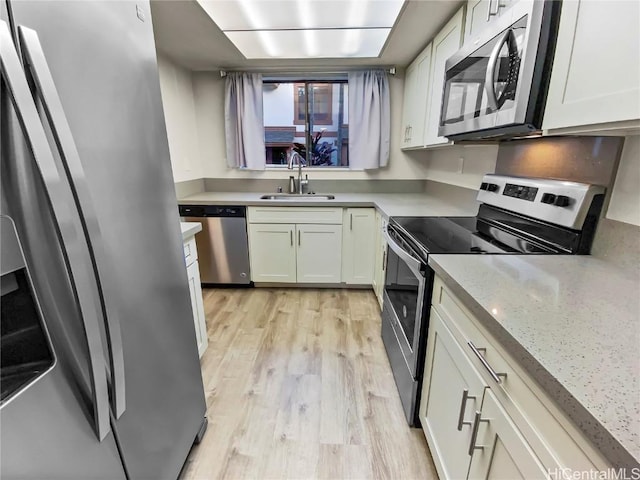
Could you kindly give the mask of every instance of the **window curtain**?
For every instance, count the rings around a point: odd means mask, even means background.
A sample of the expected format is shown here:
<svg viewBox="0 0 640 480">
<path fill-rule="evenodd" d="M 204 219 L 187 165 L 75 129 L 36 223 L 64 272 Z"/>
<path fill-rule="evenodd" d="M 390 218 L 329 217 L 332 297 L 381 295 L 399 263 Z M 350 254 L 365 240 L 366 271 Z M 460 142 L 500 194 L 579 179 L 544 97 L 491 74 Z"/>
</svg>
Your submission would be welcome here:
<svg viewBox="0 0 640 480">
<path fill-rule="evenodd" d="M 225 92 L 225 127 L 227 163 L 230 168 L 242 168 L 250 170 L 265 170 L 265 150 L 263 116 L 262 75 L 253 73 L 231 72 L 226 75 Z"/>
<path fill-rule="evenodd" d="M 349 99 L 349 166 L 353 169 L 374 169 L 387 166 L 389 159 L 390 131 L 390 101 L 389 82 L 387 73 L 381 70 L 350 72 L 348 77 Z"/>
</svg>

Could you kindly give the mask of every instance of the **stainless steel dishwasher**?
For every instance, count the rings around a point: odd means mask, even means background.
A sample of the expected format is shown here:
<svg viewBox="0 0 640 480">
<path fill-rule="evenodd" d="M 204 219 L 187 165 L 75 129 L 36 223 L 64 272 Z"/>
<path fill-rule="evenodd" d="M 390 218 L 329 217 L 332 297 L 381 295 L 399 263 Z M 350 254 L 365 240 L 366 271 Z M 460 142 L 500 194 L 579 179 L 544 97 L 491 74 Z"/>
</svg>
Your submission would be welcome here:
<svg viewBox="0 0 640 480">
<path fill-rule="evenodd" d="M 246 223 L 246 207 L 240 206 L 179 205 L 179 212 L 184 221 L 201 223 L 203 230 L 195 235 L 201 280 L 202 284 L 245 285 L 251 285 L 247 230 Z"/>
</svg>

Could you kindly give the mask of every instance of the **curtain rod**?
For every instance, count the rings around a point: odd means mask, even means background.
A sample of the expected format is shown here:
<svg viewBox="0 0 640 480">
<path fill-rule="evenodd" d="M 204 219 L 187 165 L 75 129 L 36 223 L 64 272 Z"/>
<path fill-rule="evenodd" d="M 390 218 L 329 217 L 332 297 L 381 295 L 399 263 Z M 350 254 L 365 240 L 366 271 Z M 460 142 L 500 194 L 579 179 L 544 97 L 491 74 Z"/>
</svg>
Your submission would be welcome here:
<svg viewBox="0 0 640 480">
<path fill-rule="evenodd" d="M 364 68 L 360 67 L 356 68 L 346 68 L 343 70 L 336 70 L 328 71 L 330 70 L 312 69 L 314 68 L 307 69 L 280 67 L 257 69 L 249 69 L 228 71 L 224 70 L 220 70 L 220 76 L 225 77 L 228 73 L 235 72 L 262 73 L 276 75 L 300 74 L 304 73 L 313 75 L 314 74 L 328 75 L 345 74 L 351 72 L 368 70 L 372 69 L 379 70 L 383 70 L 392 75 L 396 75 L 396 67 L 382 66 L 380 67 L 376 67 Z"/>
</svg>

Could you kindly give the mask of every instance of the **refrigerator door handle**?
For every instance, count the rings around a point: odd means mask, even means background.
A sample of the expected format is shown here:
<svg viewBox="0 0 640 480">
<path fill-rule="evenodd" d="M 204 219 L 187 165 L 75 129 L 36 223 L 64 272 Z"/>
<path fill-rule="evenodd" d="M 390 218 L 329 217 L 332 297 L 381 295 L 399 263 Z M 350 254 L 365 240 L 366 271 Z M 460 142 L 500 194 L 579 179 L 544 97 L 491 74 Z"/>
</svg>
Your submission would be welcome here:
<svg viewBox="0 0 640 480">
<path fill-rule="evenodd" d="M 86 250 L 78 240 L 79 235 L 67 201 L 65 189 L 57 170 L 49 144 L 7 24 L 0 19 L 0 73 L 7 86 L 7 90 L 27 144 L 33 156 L 46 193 L 65 258 L 67 268 L 81 315 L 87 347 L 93 411 L 94 431 L 101 442 L 110 431 L 110 420 L 107 382 L 105 373 L 104 354 L 99 325 L 99 311 L 90 287 L 91 274 L 86 261 Z"/>
<path fill-rule="evenodd" d="M 58 93 L 37 33 L 31 29 L 19 25 L 18 30 L 25 64 L 35 83 L 37 96 L 41 101 L 55 141 L 80 217 L 93 263 L 97 286 L 101 301 L 110 367 L 111 406 L 117 420 L 126 410 L 125 389 L 125 379 L 123 349 L 119 315 L 113 299 L 119 297 L 113 291 L 117 287 L 112 266 L 105 253 L 103 238 L 83 167 Z"/>
</svg>

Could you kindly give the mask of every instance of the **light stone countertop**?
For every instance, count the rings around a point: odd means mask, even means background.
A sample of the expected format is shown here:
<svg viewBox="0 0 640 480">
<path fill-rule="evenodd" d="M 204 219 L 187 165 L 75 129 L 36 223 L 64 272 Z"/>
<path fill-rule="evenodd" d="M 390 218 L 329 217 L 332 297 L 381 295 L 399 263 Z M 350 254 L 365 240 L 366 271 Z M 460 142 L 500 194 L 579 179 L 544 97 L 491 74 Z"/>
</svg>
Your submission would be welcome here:
<svg viewBox="0 0 640 480">
<path fill-rule="evenodd" d="M 266 193 L 248 192 L 203 192 L 178 199 L 178 204 L 209 205 L 230 205 L 317 206 L 358 207 L 376 207 L 385 217 L 394 216 L 474 216 L 477 212 L 477 204 L 472 207 L 456 204 L 433 195 L 422 193 L 405 194 L 397 193 L 334 193 L 335 199 L 331 200 L 315 199 L 310 195 L 305 200 L 261 200 L 260 197 Z"/>
<path fill-rule="evenodd" d="M 545 390 L 614 466 L 637 466 L 640 461 L 640 267 L 624 272 L 603 261 L 589 256 L 485 255 L 431 255 L 428 263 L 485 326 Z"/>
<path fill-rule="evenodd" d="M 182 235 L 183 241 L 186 240 L 202 230 L 202 225 L 197 222 L 180 222 L 181 226 Z"/>
</svg>

